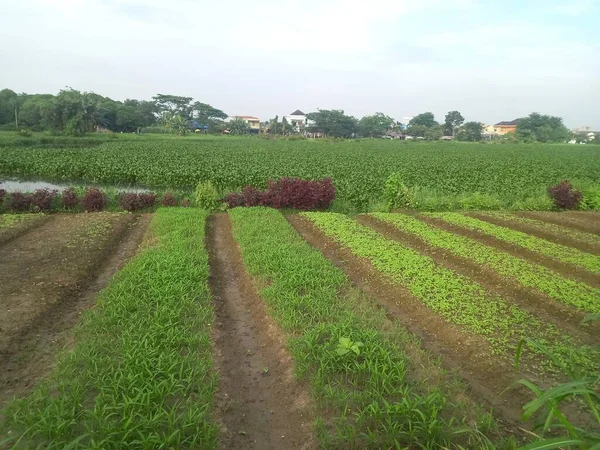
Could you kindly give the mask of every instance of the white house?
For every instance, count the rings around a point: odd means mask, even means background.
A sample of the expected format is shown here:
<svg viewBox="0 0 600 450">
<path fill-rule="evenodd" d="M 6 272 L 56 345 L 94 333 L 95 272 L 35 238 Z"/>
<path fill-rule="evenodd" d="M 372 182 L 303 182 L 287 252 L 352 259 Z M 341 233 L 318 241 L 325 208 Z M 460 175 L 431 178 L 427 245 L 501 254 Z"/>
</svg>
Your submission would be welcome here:
<svg viewBox="0 0 600 450">
<path fill-rule="evenodd" d="M 293 126 L 296 132 L 301 132 L 312 122 L 307 118 L 306 114 L 299 110 L 297 110 L 292 113 L 284 117 L 285 120 Z"/>
</svg>

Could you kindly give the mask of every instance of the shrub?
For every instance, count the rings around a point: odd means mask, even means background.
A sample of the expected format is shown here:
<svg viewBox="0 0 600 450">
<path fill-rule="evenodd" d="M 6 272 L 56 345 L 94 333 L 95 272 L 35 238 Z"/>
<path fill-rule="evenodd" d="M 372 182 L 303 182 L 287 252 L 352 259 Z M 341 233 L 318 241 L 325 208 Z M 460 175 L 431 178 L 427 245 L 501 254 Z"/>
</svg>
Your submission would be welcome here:
<svg viewBox="0 0 600 450">
<path fill-rule="evenodd" d="M 302 210 L 327 209 L 335 198 L 336 191 L 331 179 L 328 178 L 314 181 L 294 178 L 282 178 L 278 180 L 270 180 L 265 191 L 261 191 L 251 186 L 246 186 L 241 193 L 231 193 L 226 197 L 226 201 L 229 207 L 244 206 L 268 206 L 276 208 L 292 208 Z"/>
<path fill-rule="evenodd" d="M 22 129 L 18 131 L 18 135 L 22 137 L 30 137 L 32 136 L 32 132 L 30 130 L 26 129 Z"/>
<path fill-rule="evenodd" d="M 553 209 L 554 205 L 553 200 L 546 195 L 542 195 L 544 196 L 531 197 L 521 201 L 517 201 L 512 205 L 510 207 L 511 210 L 522 211 L 549 211 Z"/>
<path fill-rule="evenodd" d="M 66 188 L 62 193 L 62 197 L 61 199 L 63 208 L 69 210 L 76 208 L 79 203 L 76 192 L 73 188 Z"/>
<path fill-rule="evenodd" d="M 29 211 L 31 206 L 32 198 L 31 194 L 25 194 L 21 192 L 13 192 L 10 197 L 8 203 L 8 207 L 11 211 L 16 212 L 24 212 Z"/>
<path fill-rule="evenodd" d="M 201 208 L 210 211 L 217 209 L 219 205 L 220 201 L 220 197 L 218 191 L 210 181 L 198 183 L 196 188 L 195 195 L 196 205 Z"/>
<path fill-rule="evenodd" d="M 33 194 L 31 198 L 31 203 L 35 211 L 44 212 L 50 211 L 54 200 L 58 195 L 58 191 L 54 190 L 46 189 L 37 189 Z"/>
<path fill-rule="evenodd" d="M 103 192 L 96 188 L 88 188 L 81 200 L 81 204 L 83 208 L 86 212 L 92 212 L 101 211 L 105 209 L 107 202 L 107 197 Z"/>
<path fill-rule="evenodd" d="M 191 206 L 190 201 L 188 198 L 184 198 L 181 203 L 181 206 L 184 207 L 189 207 Z"/>
<path fill-rule="evenodd" d="M 6 195 L 6 190 L 2 189 L 0 189 L 0 206 L 1 206 L 3 202 Z"/>
<path fill-rule="evenodd" d="M 583 197 L 581 202 L 579 206 L 582 209 L 589 210 L 593 210 L 600 211 L 600 186 L 590 186 L 582 190 Z M 1 204 L 1 198 L 0 201 Z"/>
<path fill-rule="evenodd" d="M 178 202 L 174 195 L 171 193 L 165 193 L 163 197 L 161 202 L 162 206 L 167 207 L 172 207 L 177 206 Z"/>
<path fill-rule="evenodd" d="M 408 187 L 403 182 L 400 173 L 392 173 L 385 182 L 384 192 L 386 203 L 386 207 L 388 211 L 399 208 L 409 208 L 413 206 L 413 197 Z"/>
<path fill-rule="evenodd" d="M 548 193 L 553 200 L 556 207 L 563 209 L 576 209 L 581 201 L 583 196 L 581 192 L 573 188 L 572 183 L 567 180 L 563 180 L 555 186 L 548 187 Z"/>
<path fill-rule="evenodd" d="M 155 205 L 156 199 L 156 194 L 152 193 L 125 193 L 120 196 L 119 200 L 119 204 L 122 209 L 126 211 L 132 212 L 137 210 L 150 208 Z"/>
</svg>

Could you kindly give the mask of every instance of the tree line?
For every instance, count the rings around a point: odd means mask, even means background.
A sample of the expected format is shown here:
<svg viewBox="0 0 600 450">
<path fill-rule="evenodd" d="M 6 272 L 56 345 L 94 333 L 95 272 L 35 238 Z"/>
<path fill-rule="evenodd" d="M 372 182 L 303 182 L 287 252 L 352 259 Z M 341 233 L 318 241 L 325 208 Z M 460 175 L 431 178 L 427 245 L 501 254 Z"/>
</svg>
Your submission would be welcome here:
<svg viewBox="0 0 600 450">
<path fill-rule="evenodd" d="M 94 93 L 65 88 L 56 95 L 46 94 L 19 94 L 9 89 L 0 90 L 0 130 L 20 130 L 49 131 L 75 136 L 102 129 L 118 132 L 159 132 L 184 134 L 191 129 L 199 129 L 212 133 L 229 132 L 233 134 L 244 134 L 248 132 L 247 122 L 239 118 L 227 123 L 223 122 L 228 116 L 225 112 L 210 105 L 187 97 L 164 94 L 157 94 L 150 101 L 130 99 L 121 102 Z M 424 112 L 414 117 L 406 124 L 400 123 L 391 117 L 380 112 L 357 119 L 341 110 L 319 110 L 306 115 L 310 122 L 302 125 L 301 132 L 320 133 L 329 137 L 349 138 L 356 137 L 380 137 L 394 133 L 430 140 L 437 140 L 445 136 L 462 141 L 481 141 L 484 136 L 483 124 L 473 121 L 466 122 L 460 111 L 451 111 L 447 113 L 442 123 L 436 121 L 433 112 Z M 515 133 L 508 138 L 522 141 L 563 142 L 569 139 L 572 133 L 562 123 L 562 118 L 532 113 L 518 123 Z M 297 128 L 283 119 L 276 117 L 263 125 L 264 132 L 274 135 L 290 135 L 298 132 Z"/>
</svg>

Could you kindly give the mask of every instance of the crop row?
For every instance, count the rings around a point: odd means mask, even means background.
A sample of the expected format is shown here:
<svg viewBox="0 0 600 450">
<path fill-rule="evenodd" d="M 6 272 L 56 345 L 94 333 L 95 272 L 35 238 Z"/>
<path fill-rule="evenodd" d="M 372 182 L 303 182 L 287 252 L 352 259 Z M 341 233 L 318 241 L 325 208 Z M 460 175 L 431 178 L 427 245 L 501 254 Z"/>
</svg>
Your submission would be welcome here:
<svg viewBox="0 0 600 450">
<path fill-rule="evenodd" d="M 428 213 L 427 216 L 437 218 L 449 223 L 480 232 L 498 239 L 559 260 L 568 263 L 581 267 L 595 273 L 600 273 L 600 256 L 584 252 L 574 248 L 554 243 L 519 231 L 489 223 L 484 221 L 457 213 Z"/>
<path fill-rule="evenodd" d="M 358 294 L 350 288 L 347 277 L 301 238 L 278 211 L 261 207 L 232 209 L 229 213 L 233 224 L 234 236 L 240 246 L 244 263 L 248 271 L 258 282 L 261 297 L 267 302 L 270 312 L 290 337 L 288 344 L 296 363 L 296 372 L 301 378 L 310 382 L 319 411 L 325 415 L 317 420 L 320 441 L 323 448 L 429 448 L 448 447 L 451 442 L 469 442 L 471 447 L 486 448 L 476 440 L 479 433 L 457 416 L 457 410 L 431 382 L 417 381 L 410 375 L 415 365 L 401 348 L 408 340 L 406 334 L 397 334 L 393 340 L 382 331 L 384 317 L 371 306 L 357 310 Z M 467 430 L 463 435 L 453 433 L 460 428 Z"/>
<path fill-rule="evenodd" d="M 273 141 L 258 139 L 232 139 L 216 138 L 181 140 L 114 141 L 92 148 L 3 148 L 0 154 L 0 174 L 28 176 L 36 175 L 55 179 L 110 183 L 142 183 L 155 188 L 170 188 L 179 187 L 190 190 L 200 181 L 212 181 L 221 192 L 236 191 L 247 185 L 265 189 L 268 180 L 289 177 L 308 179 L 332 178 L 338 191 L 338 198 L 358 206 L 364 206 L 381 199 L 386 179 L 396 171 L 408 186 L 418 186 L 440 196 L 480 193 L 493 196 L 504 205 L 545 193 L 546 187 L 564 178 L 600 184 L 600 154 L 595 149 L 553 145 L 479 145 L 452 143 L 406 143 L 375 140 L 333 141 Z M 442 204 L 424 204 L 425 208 L 441 208 Z"/>
<path fill-rule="evenodd" d="M 459 256 L 473 260 L 491 269 L 504 277 L 514 280 L 526 287 L 532 288 L 545 294 L 549 297 L 565 304 L 577 307 L 583 311 L 593 313 L 600 312 L 600 290 L 583 283 L 569 279 L 547 268 L 531 263 L 502 251 L 480 243 L 472 239 L 455 234 L 429 225 L 414 217 L 402 214 L 372 213 L 373 217 L 391 224 L 401 230 L 415 235 L 434 247 L 446 249 Z"/>
<path fill-rule="evenodd" d="M 535 229 L 542 231 L 550 232 L 558 236 L 565 236 L 567 237 L 585 244 L 600 245 L 600 237 L 593 234 L 578 230 L 573 229 L 568 227 L 520 216 L 506 212 L 498 211 L 489 211 L 484 213 L 478 213 L 483 217 L 488 216 L 493 219 L 500 219 L 504 221 L 508 221 L 533 227 Z"/>
<path fill-rule="evenodd" d="M 475 282 L 435 263 L 432 259 L 404 246 L 398 242 L 386 239 L 374 231 L 345 216 L 334 213 L 302 213 L 322 231 L 348 249 L 357 256 L 369 260 L 376 269 L 393 281 L 407 287 L 411 293 L 427 306 L 441 315 L 449 322 L 459 325 L 471 332 L 480 335 L 489 342 L 493 353 L 513 358 L 521 339 L 528 339 L 535 344 L 528 347 L 541 358 L 545 367 L 555 371 L 563 364 L 575 361 L 592 374 L 599 369 L 600 352 L 564 334 L 556 327 L 541 321 L 531 314 L 488 292 Z M 539 349 L 537 344 L 544 344 L 553 356 L 551 361 Z"/>
<path fill-rule="evenodd" d="M 210 408 L 216 378 L 211 369 L 210 325 L 213 321 L 213 310 L 207 284 L 209 271 L 207 254 L 203 246 L 203 227 L 206 213 L 190 209 L 159 210 L 151 224 L 154 245 L 146 248 L 120 271 L 101 294 L 96 307 L 85 314 L 75 333 L 76 344 L 73 350 L 62 355 L 50 376 L 25 398 L 15 401 L 5 410 L 4 436 L 10 436 L 4 442 L 20 448 L 83 448 L 90 449 L 113 448 L 215 448 L 217 428 L 211 419 Z"/>
</svg>

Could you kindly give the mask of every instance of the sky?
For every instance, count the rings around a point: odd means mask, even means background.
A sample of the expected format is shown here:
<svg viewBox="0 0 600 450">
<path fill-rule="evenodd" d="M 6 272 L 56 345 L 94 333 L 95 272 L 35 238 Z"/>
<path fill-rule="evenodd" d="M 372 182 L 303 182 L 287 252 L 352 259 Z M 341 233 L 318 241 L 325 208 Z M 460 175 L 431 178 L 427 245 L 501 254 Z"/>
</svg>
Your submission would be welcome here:
<svg viewBox="0 0 600 450">
<path fill-rule="evenodd" d="M 28 93 L 56 93 L 67 86 L 121 100 L 128 98 L 149 99 L 157 93 L 189 96 L 235 115 L 255 115 L 265 120 L 299 110 L 340 109 L 357 117 L 381 111 L 399 120 L 429 110 L 441 121 L 449 110 L 459 110 L 467 120 L 491 123 L 518 118 L 533 112 L 561 116 L 570 128 L 586 125 L 600 131 L 600 0 L 128 0 L 0 0 L 0 87 Z"/>
</svg>

